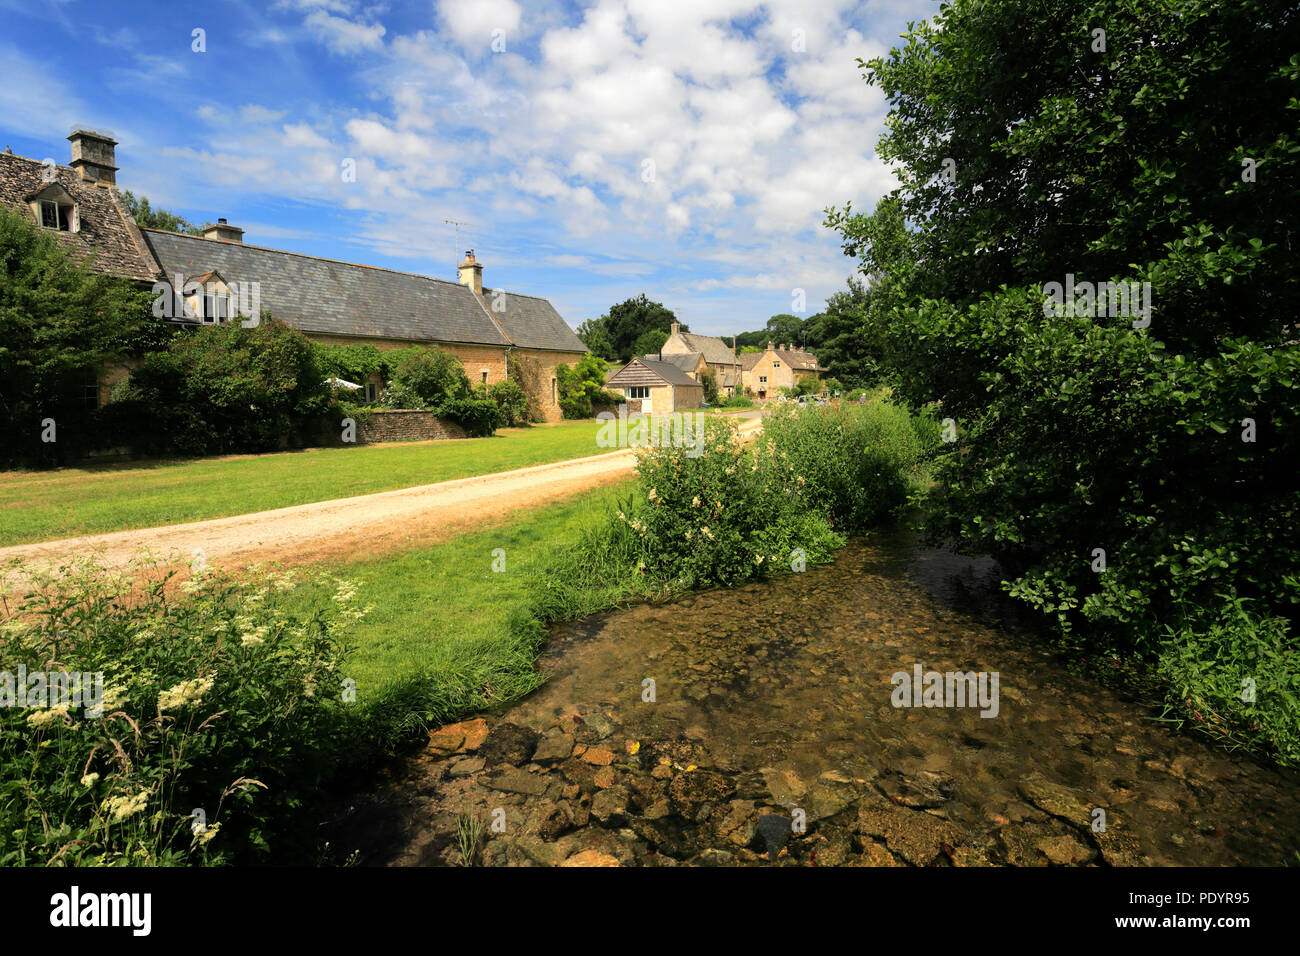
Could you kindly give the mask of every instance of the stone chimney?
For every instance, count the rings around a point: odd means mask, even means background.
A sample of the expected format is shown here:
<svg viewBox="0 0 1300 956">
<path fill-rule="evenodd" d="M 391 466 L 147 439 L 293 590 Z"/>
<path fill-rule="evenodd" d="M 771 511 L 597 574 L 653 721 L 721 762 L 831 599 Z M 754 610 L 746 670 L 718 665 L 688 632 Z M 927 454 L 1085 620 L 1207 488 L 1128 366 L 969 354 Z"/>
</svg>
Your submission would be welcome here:
<svg viewBox="0 0 1300 956">
<path fill-rule="evenodd" d="M 71 160 L 69 165 L 78 172 L 83 180 L 108 185 L 115 185 L 115 174 L 118 168 L 115 164 L 115 148 L 118 143 L 107 134 L 85 129 L 77 128 L 67 137 L 71 144 Z"/>
<path fill-rule="evenodd" d="M 680 329 L 680 323 L 675 321 L 671 323 L 670 330 L 670 336 L 678 336 Z"/>
<path fill-rule="evenodd" d="M 230 226 L 225 218 L 218 218 L 217 223 L 205 226 L 202 231 L 202 238 L 242 244 L 244 230 L 237 227 Z"/>
<path fill-rule="evenodd" d="M 774 346 L 773 342 L 769 339 L 766 346 L 767 350 L 773 350 Z"/>
<path fill-rule="evenodd" d="M 783 350 L 788 351 L 790 347 L 788 343 L 783 343 L 780 348 Z"/>
<path fill-rule="evenodd" d="M 459 280 L 461 284 L 469 287 L 477 296 L 481 296 L 483 287 L 482 278 L 482 265 L 475 260 L 474 250 L 467 250 L 465 261 L 459 265 Z"/>
</svg>

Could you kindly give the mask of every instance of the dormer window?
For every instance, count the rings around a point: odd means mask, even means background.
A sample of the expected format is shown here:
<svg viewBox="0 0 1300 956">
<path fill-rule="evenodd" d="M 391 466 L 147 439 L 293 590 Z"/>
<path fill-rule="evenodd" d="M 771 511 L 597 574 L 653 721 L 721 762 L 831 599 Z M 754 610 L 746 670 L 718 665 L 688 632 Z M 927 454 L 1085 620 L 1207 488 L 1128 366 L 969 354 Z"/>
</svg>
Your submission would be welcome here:
<svg viewBox="0 0 1300 956">
<path fill-rule="evenodd" d="M 775 369 L 776 368 L 780 368 L 780 362 L 778 361 L 773 361 L 771 366 Z"/>
<path fill-rule="evenodd" d="M 58 183 L 54 183 L 27 198 L 40 225 L 44 228 L 59 231 L 78 232 L 79 228 L 77 206 L 71 195 Z"/>
<path fill-rule="evenodd" d="M 200 318 L 204 324 L 218 324 L 228 321 L 231 315 L 231 297 L 229 293 L 213 292 L 209 291 L 204 294 L 202 300 L 203 306 Z"/>
</svg>

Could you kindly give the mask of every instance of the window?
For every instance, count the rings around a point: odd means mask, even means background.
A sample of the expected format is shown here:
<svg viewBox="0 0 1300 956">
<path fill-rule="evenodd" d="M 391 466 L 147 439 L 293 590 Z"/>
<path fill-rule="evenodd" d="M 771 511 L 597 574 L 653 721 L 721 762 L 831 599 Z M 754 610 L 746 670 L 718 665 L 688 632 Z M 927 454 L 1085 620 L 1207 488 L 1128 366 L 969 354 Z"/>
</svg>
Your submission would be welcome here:
<svg viewBox="0 0 1300 956">
<path fill-rule="evenodd" d="M 98 377 L 93 370 L 88 370 L 83 384 L 83 403 L 88 408 L 94 409 L 99 407 L 99 386 Z"/>
<path fill-rule="evenodd" d="M 551 403 L 556 405 L 556 379 L 552 377 L 551 382 Z"/>
<path fill-rule="evenodd" d="M 775 369 L 781 367 L 779 361 L 774 360 L 772 363 L 772 367 Z"/>
<path fill-rule="evenodd" d="M 41 202 L 41 208 L 42 226 L 46 228 L 59 229 L 59 208 L 57 203 L 47 200 Z"/>
<path fill-rule="evenodd" d="M 378 400 L 378 387 L 376 383 L 371 382 L 365 384 L 365 398 L 367 403 L 372 403 Z"/>
<path fill-rule="evenodd" d="M 760 376 L 760 383 L 766 383 L 767 381 L 767 377 L 765 376 Z"/>
<path fill-rule="evenodd" d="M 626 389 L 628 399 L 648 399 L 650 396 L 650 390 L 649 386 L 631 386 Z"/>
<path fill-rule="evenodd" d="M 228 320 L 230 316 L 230 295 L 213 292 L 206 292 L 203 296 L 201 318 L 205 324 L 217 324 Z"/>
<path fill-rule="evenodd" d="M 481 379 L 482 383 L 486 384 L 488 377 L 488 370 L 481 370 Z"/>
</svg>

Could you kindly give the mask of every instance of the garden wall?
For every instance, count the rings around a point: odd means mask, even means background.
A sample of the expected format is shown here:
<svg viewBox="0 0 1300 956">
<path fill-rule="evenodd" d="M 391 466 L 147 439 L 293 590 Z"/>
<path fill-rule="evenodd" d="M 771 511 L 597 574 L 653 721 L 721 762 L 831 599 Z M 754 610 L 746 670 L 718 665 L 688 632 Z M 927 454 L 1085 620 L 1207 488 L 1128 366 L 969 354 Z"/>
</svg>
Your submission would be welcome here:
<svg viewBox="0 0 1300 956">
<path fill-rule="evenodd" d="M 372 411 L 364 420 L 357 420 L 356 443 L 369 443 L 450 439 L 466 438 L 466 434 L 460 425 L 440 418 L 430 411 L 393 409 Z"/>
</svg>

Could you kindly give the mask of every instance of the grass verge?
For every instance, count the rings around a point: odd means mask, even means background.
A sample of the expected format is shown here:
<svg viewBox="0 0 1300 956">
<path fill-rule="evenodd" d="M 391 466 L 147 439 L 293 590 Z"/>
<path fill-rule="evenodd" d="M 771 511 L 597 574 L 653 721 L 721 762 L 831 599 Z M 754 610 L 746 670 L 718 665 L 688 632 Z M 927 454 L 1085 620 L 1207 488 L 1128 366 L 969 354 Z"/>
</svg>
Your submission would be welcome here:
<svg viewBox="0 0 1300 956">
<path fill-rule="evenodd" d="M 489 438 L 315 449 L 264 455 L 181 461 L 138 462 L 44 472 L 0 472 L 0 546 L 223 517 L 397 489 L 583 457 L 613 451 L 596 445 L 598 422 L 578 421 L 515 429 L 503 429 Z"/>
</svg>

